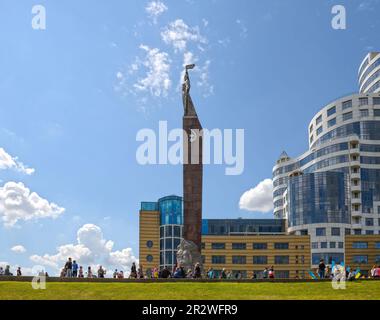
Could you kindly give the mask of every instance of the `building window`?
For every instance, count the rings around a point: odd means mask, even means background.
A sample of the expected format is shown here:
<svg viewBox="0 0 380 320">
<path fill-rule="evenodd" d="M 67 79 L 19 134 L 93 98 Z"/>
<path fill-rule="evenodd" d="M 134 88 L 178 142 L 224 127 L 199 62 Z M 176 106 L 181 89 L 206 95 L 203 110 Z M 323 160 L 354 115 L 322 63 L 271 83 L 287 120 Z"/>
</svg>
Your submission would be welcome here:
<svg viewBox="0 0 380 320">
<path fill-rule="evenodd" d="M 316 236 L 326 236 L 326 228 L 316 228 Z"/>
<path fill-rule="evenodd" d="M 335 106 L 327 110 L 327 115 L 328 117 L 336 113 L 336 107 Z"/>
<path fill-rule="evenodd" d="M 232 249 L 235 250 L 246 250 L 246 243 L 232 243 Z"/>
<path fill-rule="evenodd" d="M 225 256 L 212 256 L 212 264 L 225 264 L 226 259 Z"/>
<path fill-rule="evenodd" d="M 317 127 L 316 135 L 317 133 L 317 136 L 321 134 L 323 132 L 323 128 L 321 125 L 318 129 Z"/>
<path fill-rule="evenodd" d="M 313 130 L 313 125 L 311 125 L 309 129 L 309 133 L 311 133 Z"/>
<path fill-rule="evenodd" d="M 321 249 L 327 249 L 327 242 L 321 242 Z"/>
<path fill-rule="evenodd" d="M 205 249 L 206 247 L 205 242 L 202 242 L 201 245 L 201 249 Z"/>
<path fill-rule="evenodd" d="M 153 262 L 153 256 L 151 255 L 147 255 L 146 258 L 147 262 L 150 262 L 148 263 Z"/>
<path fill-rule="evenodd" d="M 369 115 L 369 110 L 367 109 L 363 109 L 365 110 L 360 110 L 360 117 L 368 117 Z"/>
<path fill-rule="evenodd" d="M 246 264 L 246 256 L 232 256 L 232 264 Z"/>
<path fill-rule="evenodd" d="M 335 249 L 336 247 L 336 242 L 330 242 L 330 247 L 331 249 Z"/>
<path fill-rule="evenodd" d="M 265 264 L 269 263 L 267 261 L 267 259 L 268 261 L 267 256 L 253 256 L 253 264 Z"/>
<path fill-rule="evenodd" d="M 312 249 L 318 249 L 319 247 L 319 246 L 318 242 L 312 242 Z"/>
<path fill-rule="evenodd" d="M 334 236 L 340 236 L 340 228 L 333 227 L 331 230 L 331 235 Z"/>
<path fill-rule="evenodd" d="M 313 135 L 311 135 L 310 140 L 310 145 L 312 143 L 314 139 Z"/>
<path fill-rule="evenodd" d="M 322 115 L 320 115 L 316 120 L 316 125 L 318 126 L 322 121 Z"/>
<path fill-rule="evenodd" d="M 380 242 L 376 242 L 375 245 L 375 249 L 380 249 Z"/>
<path fill-rule="evenodd" d="M 373 97 L 373 104 L 376 105 L 380 105 L 380 97 Z"/>
<path fill-rule="evenodd" d="M 302 236 L 308 235 L 308 230 L 306 229 L 302 229 L 304 230 L 300 230 L 300 235 L 304 235 Z"/>
<path fill-rule="evenodd" d="M 289 264 L 289 256 L 275 256 L 275 260 L 274 258 L 275 264 Z"/>
<path fill-rule="evenodd" d="M 176 237 L 180 238 L 181 236 L 181 227 L 179 226 L 174 226 L 173 230 L 174 236 L 175 237 Z"/>
<path fill-rule="evenodd" d="M 359 98 L 359 105 L 361 106 L 368 105 L 368 98 L 366 97 L 362 98 Z"/>
<path fill-rule="evenodd" d="M 253 250 L 267 250 L 267 243 L 253 243 Z"/>
<path fill-rule="evenodd" d="M 351 229 L 347 228 L 345 228 L 345 235 L 350 235 L 351 233 Z"/>
<path fill-rule="evenodd" d="M 374 230 L 366 230 L 366 235 L 374 235 Z"/>
<path fill-rule="evenodd" d="M 380 117 L 380 109 L 374 109 L 374 116 L 376 117 Z"/>
<path fill-rule="evenodd" d="M 328 127 L 332 127 L 332 126 L 336 125 L 336 118 L 334 118 L 328 121 Z"/>
<path fill-rule="evenodd" d="M 276 271 L 275 276 L 276 278 L 281 279 L 288 279 L 290 278 L 289 273 L 289 271 L 279 270 L 280 271 Z"/>
<path fill-rule="evenodd" d="M 339 249 L 343 249 L 344 247 L 344 243 L 342 242 L 338 242 L 338 247 Z"/>
<path fill-rule="evenodd" d="M 368 256 L 364 255 L 354 255 L 353 258 L 353 263 L 358 264 L 368 264 Z"/>
<path fill-rule="evenodd" d="M 274 245 L 274 249 L 282 250 L 286 250 L 289 249 L 289 243 L 275 243 Z"/>
<path fill-rule="evenodd" d="M 153 241 L 149 240 L 146 242 L 147 249 L 148 248 L 152 248 L 153 246 Z"/>
<path fill-rule="evenodd" d="M 354 229 L 354 235 L 361 235 L 362 234 L 362 230 L 360 229 Z"/>
<path fill-rule="evenodd" d="M 380 263 L 380 255 L 376 255 L 375 258 L 375 263 L 378 264 Z"/>
<path fill-rule="evenodd" d="M 366 218 L 365 221 L 366 226 L 374 226 L 374 219 L 372 218 Z"/>
<path fill-rule="evenodd" d="M 352 248 L 355 249 L 368 249 L 368 242 L 353 242 L 352 244 Z"/>
<path fill-rule="evenodd" d="M 352 112 L 347 112 L 349 113 L 344 113 L 343 116 L 343 121 L 346 121 L 352 119 L 353 115 Z"/>
<path fill-rule="evenodd" d="M 350 100 L 348 101 L 346 101 L 342 103 L 342 110 L 344 110 L 352 107 L 352 101 Z"/>
<path fill-rule="evenodd" d="M 215 250 L 224 250 L 225 248 L 225 243 L 212 243 L 211 246 L 212 249 Z"/>
</svg>

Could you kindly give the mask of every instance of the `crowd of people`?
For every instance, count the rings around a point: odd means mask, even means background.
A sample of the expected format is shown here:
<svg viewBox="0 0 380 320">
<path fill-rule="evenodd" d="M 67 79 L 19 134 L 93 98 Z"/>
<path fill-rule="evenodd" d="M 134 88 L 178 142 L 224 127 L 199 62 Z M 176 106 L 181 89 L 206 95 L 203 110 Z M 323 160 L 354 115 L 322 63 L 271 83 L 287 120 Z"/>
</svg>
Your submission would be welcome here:
<svg viewBox="0 0 380 320">
<path fill-rule="evenodd" d="M 359 268 L 355 269 L 348 266 L 344 269 L 345 271 L 345 278 L 350 281 L 352 281 L 359 278 L 373 278 L 375 279 L 380 278 L 380 265 L 374 265 L 367 275 L 362 274 Z M 334 278 L 334 270 L 328 265 L 326 265 L 323 259 L 321 259 L 319 265 L 318 264 L 317 274 L 320 279 L 330 279 Z"/>
<path fill-rule="evenodd" d="M 202 270 L 201 266 L 198 262 L 193 268 L 187 270 L 181 265 L 176 265 L 171 269 L 167 267 L 160 269 L 156 267 L 148 270 L 144 273 L 142 264 L 137 268 L 136 263 L 133 261 L 128 277 L 130 279 L 166 279 L 170 278 L 181 279 L 234 279 L 239 280 L 248 277 L 240 271 L 229 271 L 224 268 L 220 271 L 216 271 L 212 267 L 207 270 Z M 89 265 L 86 270 L 71 258 L 68 258 L 60 274 L 60 278 L 105 278 L 107 272 L 100 264 L 95 273 Z M 359 269 L 353 269 L 348 266 L 342 270 L 346 271 L 345 278 L 350 281 L 361 278 L 380 278 L 380 265 L 374 265 L 367 275 L 361 274 Z M 334 279 L 334 270 L 321 259 L 316 272 L 319 279 Z M 251 279 L 275 279 L 275 271 L 273 266 L 264 268 L 262 272 L 252 271 Z M 4 268 L 0 266 L 0 276 L 13 276 L 9 264 Z M 125 275 L 124 271 L 115 269 L 112 274 L 112 278 L 117 279 L 124 279 Z M 22 276 L 22 272 L 21 267 L 17 267 L 16 276 Z M 44 276 L 49 276 L 45 272 Z"/>
</svg>

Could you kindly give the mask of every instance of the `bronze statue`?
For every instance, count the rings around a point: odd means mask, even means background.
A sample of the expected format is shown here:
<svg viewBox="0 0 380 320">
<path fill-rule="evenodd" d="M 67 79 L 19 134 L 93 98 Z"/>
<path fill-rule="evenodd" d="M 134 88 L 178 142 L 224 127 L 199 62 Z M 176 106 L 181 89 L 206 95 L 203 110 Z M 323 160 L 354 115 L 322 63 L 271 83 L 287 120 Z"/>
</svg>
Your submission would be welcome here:
<svg viewBox="0 0 380 320">
<path fill-rule="evenodd" d="M 195 64 L 185 65 L 185 71 L 184 80 L 182 86 L 182 94 L 183 98 L 184 114 L 186 116 L 196 116 L 196 114 L 190 94 L 190 90 L 191 86 L 190 81 L 188 70 L 195 68 Z"/>
</svg>

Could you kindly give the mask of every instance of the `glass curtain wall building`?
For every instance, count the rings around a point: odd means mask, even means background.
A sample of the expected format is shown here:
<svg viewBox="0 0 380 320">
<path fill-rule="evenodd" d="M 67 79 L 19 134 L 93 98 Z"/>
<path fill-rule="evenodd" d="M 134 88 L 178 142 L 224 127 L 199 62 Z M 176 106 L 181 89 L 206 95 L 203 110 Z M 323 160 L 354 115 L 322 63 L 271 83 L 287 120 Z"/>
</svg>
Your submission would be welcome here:
<svg viewBox="0 0 380 320">
<path fill-rule="evenodd" d="M 291 158 L 283 151 L 273 170 L 273 200 L 275 217 L 288 220 L 288 232 L 295 234 L 310 234 L 314 265 L 321 256 L 327 261 L 333 257 L 341 259 L 344 252 L 344 236 L 349 234 L 360 235 L 379 234 L 380 226 L 380 82 L 380 53 L 369 53 L 361 64 L 358 73 L 360 93 L 347 96 L 334 101 L 326 106 L 314 116 L 308 127 L 309 151 L 296 158 Z"/>
</svg>

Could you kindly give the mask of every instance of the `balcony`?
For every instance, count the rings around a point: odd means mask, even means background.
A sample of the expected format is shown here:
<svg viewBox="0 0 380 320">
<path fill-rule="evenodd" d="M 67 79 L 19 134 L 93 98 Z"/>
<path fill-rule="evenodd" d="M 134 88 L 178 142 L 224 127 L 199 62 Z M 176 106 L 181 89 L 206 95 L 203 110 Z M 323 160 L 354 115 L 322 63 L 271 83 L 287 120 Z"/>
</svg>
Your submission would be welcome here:
<svg viewBox="0 0 380 320">
<path fill-rule="evenodd" d="M 360 205 L 361 203 L 361 198 L 360 197 L 358 198 L 353 198 L 352 197 L 351 202 L 354 206 L 356 204 Z"/>
<path fill-rule="evenodd" d="M 360 223 L 353 223 L 352 225 L 352 229 L 362 229 L 363 227 L 364 226 Z"/>
<path fill-rule="evenodd" d="M 360 210 L 356 211 L 352 210 L 351 214 L 353 218 L 361 218 L 363 214 L 362 213 Z"/>
<path fill-rule="evenodd" d="M 349 150 L 351 155 L 355 155 L 359 156 L 360 155 L 360 151 L 359 147 L 355 147 L 357 148 L 352 148 Z"/>
<path fill-rule="evenodd" d="M 360 173 L 360 172 L 355 173 L 351 172 L 351 179 L 360 179 L 361 178 Z"/>
<path fill-rule="evenodd" d="M 351 167 L 355 167 L 360 168 L 360 159 L 358 158 L 355 159 L 357 160 L 350 159 L 350 163 L 349 161 Z"/>
<path fill-rule="evenodd" d="M 360 192 L 361 190 L 361 185 L 360 184 L 358 185 L 351 185 L 351 191 L 354 192 Z"/>
</svg>

